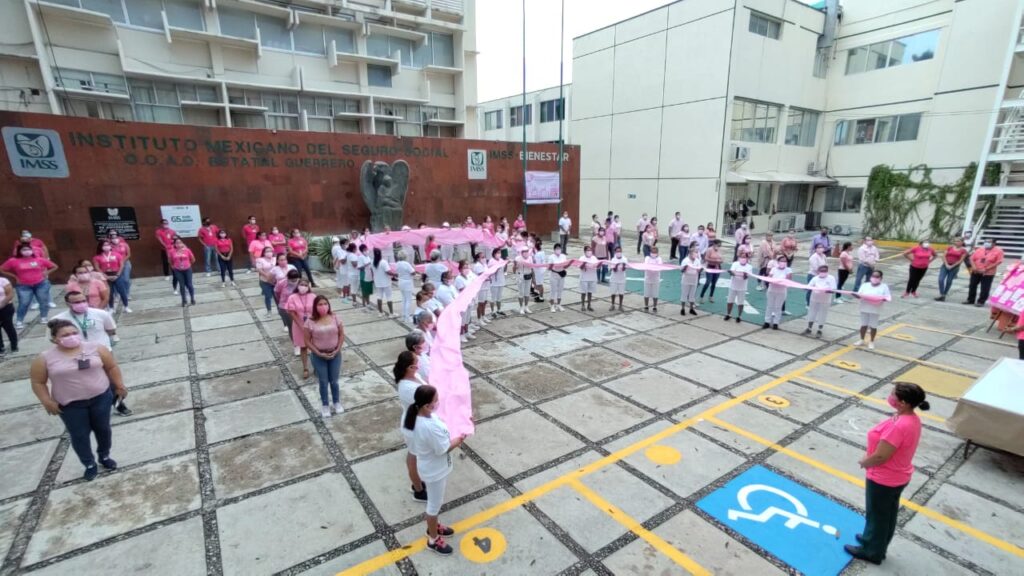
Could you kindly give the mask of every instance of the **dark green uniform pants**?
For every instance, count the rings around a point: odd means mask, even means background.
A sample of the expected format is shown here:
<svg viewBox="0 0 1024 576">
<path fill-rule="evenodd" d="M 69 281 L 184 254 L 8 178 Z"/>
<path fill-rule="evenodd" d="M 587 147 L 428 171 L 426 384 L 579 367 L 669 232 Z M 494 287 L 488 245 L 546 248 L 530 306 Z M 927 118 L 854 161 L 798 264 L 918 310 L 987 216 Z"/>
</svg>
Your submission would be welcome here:
<svg viewBox="0 0 1024 576">
<path fill-rule="evenodd" d="M 884 486 L 869 479 L 866 482 L 866 521 L 863 536 L 863 550 L 868 557 L 879 561 L 885 558 L 887 549 L 896 531 L 901 494 L 906 485 L 895 487 Z"/>
</svg>

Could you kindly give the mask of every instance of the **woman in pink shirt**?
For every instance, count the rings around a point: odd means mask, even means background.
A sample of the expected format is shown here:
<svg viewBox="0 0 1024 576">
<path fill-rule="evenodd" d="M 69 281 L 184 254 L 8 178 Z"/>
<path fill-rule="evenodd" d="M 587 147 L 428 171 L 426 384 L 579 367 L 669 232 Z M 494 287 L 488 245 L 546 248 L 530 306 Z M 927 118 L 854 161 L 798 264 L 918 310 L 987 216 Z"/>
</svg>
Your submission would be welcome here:
<svg viewBox="0 0 1024 576">
<path fill-rule="evenodd" d="M 263 249 L 261 257 L 255 259 L 254 264 L 259 276 L 259 283 L 264 300 L 267 318 L 271 316 L 271 304 L 274 300 L 274 291 L 277 281 L 272 269 L 277 265 L 277 259 L 273 254 L 273 249 L 269 247 Z M 287 271 L 287 263 L 285 262 L 284 266 L 285 274 Z"/>
<path fill-rule="evenodd" d="M 173 246 L 168 255 L 171 262 L 172 272 L 176 281 L 180 288 L 182 307 L 187 307 L 186 296 L 186 289 L 189 295 L 190 304 L 195 305 L 192 268 L 195 261 L 194 255 L 190 249 L 186 247 L 181 238 L 175 238 Z"/>
<path fill-rule="evenodd" d="M 303 331 L 305 346 L 312 354 L 311 359 L 314 371 L 318 379 L 321 402 L 321 415 L 326 418 L 330 416 L 332 407 L 329 403 L 328 390 L 333 401 L 333 413 L 342 413 L 344 409 L 340 401 L 339 378 L 342 367 L 341 348 L 344 342 L 344 329 L 341 319 L 334 315 L 327 297 L 319 295 L 314 298 L 312 315 L 303 323 Z"/>
<path fill-rule="evenodd" d="M 116 230 L 110 229 L 107 233 L 107 238 L 113 247 L 113 251 L 119 254 L 123 261 L 123 269 L 120 278 L 124 285 L 124 292 L 127 299 L 130 300 L 130 293 L 132 278 L 131 248 L 127 241 L 119 235 Z M 130 313 L 130 310 L 125 303 L 125 311 Z"/>
<path fill-rule="evenodd" d="M 939 275 L 938 284 L 940 295 L 934 299 L 940 301 L 944 301 L 954 281 L 958 274 L 960 266 L 965 260 L 967 255 L 967 250 L 964 246 L 964 241 L 962 237 L 958 237 L 953 240 L 953 244 L 949 245 L 946 250 L 944 256 L 943 261 L 939 268 Z"/>
<path fill-rule="evenodd" d="M 909 274 L 906 289 L 902 297 L 905 298 L 909 295 L 917 298 L 917 290 L 921 280 L 927 271 L 929 265 L 937 256 L 935 250 L 931 248 L 929 240 L 922 240 L 918 245 L 903 252 L 903 256 L 910 261 Z"/>
<path fill-rule="evenodd" d="M 40 309 L 40 320 L 45 323 L 50 306 L 50 283 L 48 279 L 49 273 L 57 269 L 57 265 L 48 259 L 37 257 L 31 244 L 26 242 L 19 245 L 16 257 L 10 258 L 0 266 L 0 272 L 14 280 L 15 288 L 18 298 L 18 305 L 16 313 L 16 328 L 20 330 L 24 325 L 24 318 L 27 313 L 31 301 L 34 297 Z"/>
<path fill-rule="evenodd" d="M 160 227 L 156 230 L 155 234 L 158 240 L 161 250 L 161 262 L 163 269 L 165 279 L 170 280 L 172 276 L 171 273 L 168 252 L 173 246 L 173 242 L 177 234 L 170 226 L 169 222 L 164 218 L 160 223 Z"/>
<path fill-rule="evenodd" d="M 310 268 L 308 262 L 308 243 L 301 233 L 300 229 L 293 229 L 287 243 L 287 247 L 288 263 L 292 265 L 301 272 L 304 272 L 311 286 L 316 287 L 315 281 L 312 277 Z"/>
<path fill-rule="evenodd" d="M 121 279 L 124 269 L 124 261 L 120 254 L 113 250 L 113 245 L 108 241 L 101 241 L 98 246 L 96 255 L 92 258 L 97 270 L 104 274 L 109 285 L 120 298 L 124 309 L 129 313 L 128 304 L 127 284 Z M 117 303 L 113 297 L 108 299 L 109 312 L 113 313 Z"/>
<path fill-rule="evenodd" d="M 837 290 L 842 290 L 845 283 L 851 274 L 853 270 L 854 261 L 852 253 L 852 242 L 844 242 L 841 247 L 839 258 L 839 263 L 837 283 Z M 835 296 L 836 301 L 841 302 L 846 302 L 842 299 L 842 295 L 837 292 Z"/>
<path fill-rule="evenodd" d="M 109 299 L 109 289 L 105 282 L 95 279 L 87 267 L 80 265 L 75 267 L 74 274 L 67 283 L 66 288 L 67 292 L 77 291 L 86 296 L 89 307 L 99 309 L 106 309 Z"/>
<path fill-rule="evenodd" d="M 290 333 L 296 356 L 301 356 L 304 379 L 309 377 L 308 351 L 304 335 L 304 325 L 312 317 L 316 295 L 312 292 L 310 284 L 307 280 L 298 280 L 295 290 L 287 299 L 284 307 L 288 312 L 291 318 L 291 328 Z"/>
<path fill-rule="evenodd" d="M 48 325 L 51 341 L 56 345 L 37 356 L 31 365 L 30 379 L 33 392 L 49 414 L 60 416 L 68 431 L 74 451 L 85 468 L 84 479 L 89 482 L 98 476 L 97 460 L 105 469 L 114 470 L 118 465 L 109 455 L 112 443 L 110 412 L 115 397 L 122 399 L 127 398 L 127 390 L 123 383 L 120 370 L 110 351 L 102 345 L 83 341 L 78 329 L 73 322 L 56 318 Z M 96 438 L 98 459 L 93 455 L 90 438 L 93 433 Z"/>
<path fill-rule="evenodd" d="M 217 255 L 218 267 L 222 281 L 221 286 L 225 287 L 226 276 L 230 278 L 231 285 L 235 287 L 233 268 L 233 242 L 228 235 L 226 230 L 218 230 L 214 243 L 214 247 Z"/>
<path fill-rule="evenodd" d="M 255 260 L 265 251 L 263 250 L 270 247 L 273 252 L 273 246 L 270 240 L 269 240 L 266 232 L 259 232 L 254 240 L 247 244 L 247 250 L 255 265 Z"/>
<path fill-rule="evenodd" d="M 526 224 L 523 215 L 519 214 L 513 224 L 513 230 L 517 232 L 526 229 Z"/>
<path fill-rule="evenodd" d="M 267 238 L 271 243 L 273 247 L 275 256 L 281 254 L 286 254 L 287 250 L 287 239 L 285 235 L 280 232 L 279 228 L 275 226 L 271 230 L 270 234 L 267 235 Z"/>
<path fill-rule="evenodd" d="M 901 382 L 896 384 L 887 402 L 897 412 L 871 429 L 867 435 L 867 454 L 859 462 L 860 467 L 866 469 L 866 520 L 864 532 L 855 536 L 861 546 L 845 545 L 845 550 L 853 557 L 877 564 L 883 561 L 896 529 L 901 494 L 910 481 L 914 469 L 912 461 L 919 442 L 922 426 L 915 409 L 926 410 L 930 408 L 922 388 L 915 384 Z"/>
</svg>

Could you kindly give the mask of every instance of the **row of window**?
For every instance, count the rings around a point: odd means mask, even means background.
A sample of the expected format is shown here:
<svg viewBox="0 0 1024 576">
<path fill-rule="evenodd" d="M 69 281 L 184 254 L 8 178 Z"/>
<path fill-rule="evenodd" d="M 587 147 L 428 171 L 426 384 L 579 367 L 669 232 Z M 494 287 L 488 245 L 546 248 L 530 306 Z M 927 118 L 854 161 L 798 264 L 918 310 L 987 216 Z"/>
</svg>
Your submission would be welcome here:
<svg viewBox="0 0 1024 576">
<path fill-rule="evenodd" d="M 735 141 L 770 143 L 776 142 L 778 125 L 781 114 L 781 106 L 774 104 L 736 98 L 734 101 L 731 138 Z M 791 107 L 788 112 L 785 137 L 785 145 L 814 146 L 820 113 L 818 112 Z"/>
<path fill-rule="evenodd" d="M 430 32 L 427 43 L 417 46 L 414 40 L 381 34 L 373 34 L 366 38 L 366 47 L 368 55 L 383 58 L 391 58 L 396 51 L 400 51 L 400 61 L 402 66 L 412 68 L 421 68 L 432 65 L 446 67 L 454 67 L 454 40 L 452 35 L 434 32 Z"/>
<path fill-rule="evenodd" d="M 848 50 L 846 70 L 847 75 L 891 67 L 933 59 L 938 44 L 939 30 L 932 30 L 925 32 L 854 48 Z"/>
<path fill-rule="evenodd" d="M 156 29 L 163 29 L 161 10 L 166 12 L 169 25 L 196 30 L 204 30 L 201 0 L 48 0 L 49 2 L 106 14 L 115 22 Z"/>
<path fill-rule="evenodd" d="M 540 123 L 545 123 L 564 120 L 564 98 L 544 101 L 540 103 Z M 509 108 L 509 123 L 512 128 L 532 124 L 532 104 L 526 104 L 524 109 L 522 105 Z M 493 110 L 485 113 L 484 119 L 485 123 L 485 130 L 495 130 L 503 128 L 504 110 Z"/>
<path fill-rule="evenodd" d="M 863 144 L 917 140 L 922 114 L 918 113 L 909 114 L 852 120 L 844 120 L 836 123 L 834 145 Z"/>
<path fill-rule="evenodd" d="M 743 185 L 728 185 L 727 190 L 728 201 L 732 203 L 745 203 L 754 214 L 771 214 L 772 183 L 752 183 Z M 857 188 L 841 186 L 831 186 L 826 188 L 823 212 L 837 212 L 860 213 L 863 194 L 863 188 Z M 776 212 L 802 213 L 809 210 L 810 193 L 808 184 L 784 184 L 779 186 L 775 207 Z"/>
</svg>

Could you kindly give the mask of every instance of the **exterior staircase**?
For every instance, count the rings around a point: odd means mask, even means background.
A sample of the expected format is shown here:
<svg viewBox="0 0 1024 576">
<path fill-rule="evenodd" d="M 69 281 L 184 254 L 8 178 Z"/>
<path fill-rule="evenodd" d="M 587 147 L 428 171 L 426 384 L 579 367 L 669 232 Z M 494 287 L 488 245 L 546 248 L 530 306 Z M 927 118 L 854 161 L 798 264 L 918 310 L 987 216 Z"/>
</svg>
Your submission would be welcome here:
<svg viewBox="0 0 1024 576">
<path fill-rule="evenodd" d="M 1024 254 L 1024 196 L 1015 195 L 1005 197 L 996 202 L 987 225 L 980 234 L 982 240 L 989 239 L 994 239 L 998 244 L 1005 251 L 1007 258 L 1021 258 Z"/>
</svg>

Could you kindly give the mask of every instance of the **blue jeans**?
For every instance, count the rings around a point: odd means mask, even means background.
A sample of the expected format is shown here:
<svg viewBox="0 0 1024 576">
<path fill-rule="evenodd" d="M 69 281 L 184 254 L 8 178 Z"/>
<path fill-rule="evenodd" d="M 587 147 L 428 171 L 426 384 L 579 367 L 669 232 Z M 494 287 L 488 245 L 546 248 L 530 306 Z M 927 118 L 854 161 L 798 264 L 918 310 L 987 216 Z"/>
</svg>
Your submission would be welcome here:
<svg viewBox="0 0 1024 576">
<path fill-rule="evenodd" d="M 863 264 L 859 264 L 856 271 L 855 282 L 853 289 L 854 293 L 858 291 L 864 279 L 869 279 L 874 269 Z"/>
<path fill-rule="evenodd" d="M 597 271 L 598 281 L 600 283 L 605 283 L 609 275 L 609 269 L 607 265 L 602 264 L 598 267 Z"/>
<path fill-rule="evenodd" d="M 203 245 L 205 265 L 205 272 L 210 273 L 215 270 L 217 259 L 217 254 L 216 247 Z"/>
<path fill-rule="evenodd" d="M 939 291 L 941 296 L 946 296 L 958 274 L 960 266 L 959 264 L 954 267 L 947 269 L 945 265 L 940 265 L 938 273 L 938 283 Z"/>
<path fill-rule="evenodd" d="M 274 300 L 274 285 L 260 280 L 259 284 L 260 284 L 261 291 L 264 299 L 265 306 L 268 313 L 271 311 L 271 304 Z"/>
<path fill-rule="evenodd" d="M 109 388 L 102 393 L 89 399 L 74 401 L 62 406 L 60 416 L 68 431 L 72 447 L 82 464 L 88 468 L 96 465 L 96 460 L 92 452 L 90 440 L 90 433 L 95 434 L 97 442 L 97 454 L 101 460 L 109 456 L 112 444 L 112 434 L 110 422 L 111 409 L 114 397 L 112 390 Z"/>
<path fill-rule="evenodd" d="M 132 283 L 132 265 L 130 260 L 125 262 L 122 272 L 122 276 L 124 279 L 126 288 L 125 295 L 130 298 L 130 291 Z"/>
<path fill-rule="evenodd" d="M 183 305 L 186 303 L 186 291 L 188 292 L 189 298 L 193 304 L 195 301 L 195 297 L 193 283 L 193 273 L 191 269 L 182 270 L 172 269 L 173 278 L 177 283 L 180 290 L 181 301 Z"/>
<path fill-rule="evenodd" d="M 128 298 L 129 282 L 126 270 L 122 270 L 122 272 L 111 284 L 112 293 L 108 307 L 112 310 L 115 306 L 114 294 L 115 295 L 119 296 L 124 307 L 128 307 Z"/>
<path fill-rule="evenodd" d="M 38 284 L 32 286 L 21 284 L 16 285 L 15 290 L 17 294 L 18 300 L 16 315 L 16 321 L 20 323 L 24 320 L 33 296 L 39 305 L 40 311 L 40 319 L 45 323 L 50 306 L 50 290 L 51 286 L 49 281 L 45 279 Z"/>
<path fill-rule="evenodd" d="M 340 352 L 331 359 L 325 359 L 314 353 L 309 354 L 310 360 L 319 383 L 319 390 L 322 406 L 329 406 L 328 387 L 330 390 L 330 396 L 335 404 L 340 402 L 339 380 L 342 364 L 342 355 Z"/>
</svg>

